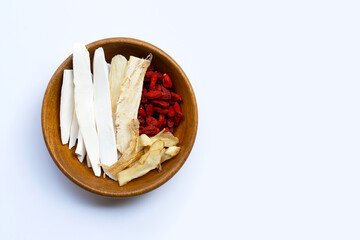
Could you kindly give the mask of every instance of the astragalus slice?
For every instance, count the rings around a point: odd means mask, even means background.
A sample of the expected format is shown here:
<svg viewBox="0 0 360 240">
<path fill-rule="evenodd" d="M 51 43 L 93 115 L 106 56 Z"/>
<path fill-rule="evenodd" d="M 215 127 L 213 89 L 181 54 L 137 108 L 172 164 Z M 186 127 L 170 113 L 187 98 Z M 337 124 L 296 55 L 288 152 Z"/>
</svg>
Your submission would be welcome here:
<svg viewBox="0 0 360 240">
<path fill-rule="evenodd" d="M 106 62 L 103 48 L 97 48 L 94 54 L 93 66 L 94 94 L 95 118 L 97 130 L 99 141 L 100 163 L 109 166 L 113 164 L 117 161 L 117 152 L 114 128 L 112 114 L 110 92 L 108 78 L 109 78 L 108 67 Z M 111 174 L 107 173 L 108 176 L 116 180 Z"/>
<path fill-rule="evenodd" d="M 131 141 L 130 142 L 129 146 L 118 160 L 118 161 L 111 165 L 112 166 L 108 165 L 102 164 L 103 168 L 106 173 L 108 173 L 113 176 L 117 176 L 117 174 L 131 164 L 136 161 L 142 156 L 142 152 L 140 152 L 142 149 L 139 152 L 137 146 L 139 143 L 139 122 L 137 119 L 133 119 L 131 123 L 131 128 L 135 134 Z"/>
<path fill-rule="evenodd" d="M 158 140 L 160 140 L 164 142 L 166 148 L 167 147 L 176 146 L 178 144 L 179 140 L 178 138 L 174 136 L 171 132 L 164 132 L 164 130 L 163 130 L 156 135 L 152 137 L 151 138 L 152 142 L 154 142 Z"/>
<path fill-rule="evenodd" d="M 161 159 L 161 163 L 162 163 L 174 157 L 179 153 L 180 149 L 180 147 L 176 146 L 172 146 L 168 148 L 167 148 L 164 153 L 164 154 Z"/>
<path fill-rule="evenodd" d="M 161 162 L 161 152 L 164 147 L 164 143 L 161 141 L 157 141 L 153 143 L 148 152 L 143 155 L 133 166 L 126 169 L 118 173 L 118 177 L 119 185 L 122 186 L 133 179 L 136 178 L 140 177 L 144 175 L 153 169 L 157 168 Z"/>
<path fill-rule="evenodd" d="M 142 59 L 132 56 L 131 55 L 128 63 L 127 70 L 125 76 L 125 80 L 121 86 L 119 99 L 117 103 L 116 119 L 115 123 L 116 129 L 116 139 L 117 147 L 120 153 L 124 153 L 124 152 L 128 147 L 132 138 L 134 137 L 135 133 L 131 129 L 130 125 L 132 120 L 137 118 L 138 109 L 140 104 L 142 92 L 144 76 L 146 71 L 149 66 L 151 61 L 152 55 L 148 55 L 147 59 Z"/>
<path fill-rule="evenodd" d="M 76 115 L 81 133 L 83 137 L 84 143 L 87 153 L 89 159 L 91 163 L 92 168 L 96 177 L 101 175 L 101 169 L 99 165 L 99 142 L 95 124 L 94 104 L 93 93 L 93 86 L 90 67 L 90 60 L 89 53 L 84 44 L 74 44 L 73 63 L 73 67 L 75 90 L 74 88 L 75 104 L 75 109 Z"/>
<path fill-rule="evenodd" d="M 69 141 L 70 135 L 70 131 L 72 122 L 74 107 L 74 92 L 73 75 L 73 71 L 71 70 L 64 70 L 63 75 L 63 80 L 61 92 L 60 109 L 60 120 L 61 140 L 63 145 L 68 143 Z"/>
</svg>

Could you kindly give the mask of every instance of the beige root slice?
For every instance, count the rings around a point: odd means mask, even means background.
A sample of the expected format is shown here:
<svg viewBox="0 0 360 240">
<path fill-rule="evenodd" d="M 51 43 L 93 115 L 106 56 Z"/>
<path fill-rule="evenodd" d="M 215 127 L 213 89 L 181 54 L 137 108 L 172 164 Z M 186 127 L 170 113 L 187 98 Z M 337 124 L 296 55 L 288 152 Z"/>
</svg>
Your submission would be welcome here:
<svg viewBox="0 0 360 240">
<path fill-rule="evenodd" d="M 144 155 L 149 154 L 149 152 L 150 146 L 146 146 L 148 147 L 144 147 L 139 153 L 138 151 L 139 157 L 139 158 L 128 165 L 127 167 L 130 168 L 136 164 Z M 141 156 L 140 154 L 141 152 Z"/>
<path fill-rule="evenodd" d="M 138 140 L 137 150 L 138 152 L 140 151 L 144 148 L 148 146 L 151 146 L 153 141 L 145 134 L 141 134 Z"/>
<path fill-rule="evenodd" d="M 106 170 L 106 172 L 110 173 L 112 176 L 116 176 L 116 175 L 130 164 L 134 162 L 140 158 L 143 153 L 144 152 L 139 152 L 137 151 L 137 147 L 139 135 L 139 122 L 136 118 L 131 121 L 131 128 L 135 135 L 132 138 L 129 146 L 118 160 L 118 161 L 110 166 L 102 165 Z"/>
<path fill-rule="evenodd" d="M 142 92 L 144 77 L 147 69 L 150 64 L 151 55 L 146 59 L 142 59 L 132 56 L 130 56 L 128 63 L 127 70 L 125 75 L 125 79 L 120 87 L 120 94 L 117 103 L 115 118 L 116 134 L 116 138 L 117 148 L 119 152 L 123 154 L 129 146 L 131 140 L 134 135 L 130 128 L 130 124 L 131 120 L 137 118 L 138 110 L 140 104 Z"/>
<path fill-rule="evenodd" d="M 160 153 L 161 157 L 161 161 L 159 162 L 158 167 L 157 166 L 159 173 L 162 169 L 162 166 L 161 165 L 163 157 L 164 159 L 166 149 L 164 148 L 163 148 Z"/>
<path fill-rule="evenodd" d="M 180 149 L 180 147 L 176 146 L 170 146 L 172 147 L 167 148 L 165 152 L 164 153 L 164 154 L 161 159 L 161 163 L 162 163 L 174 157 L 179 153 Z"/>
<path fill-rule="evenodd" d="M 175 146 L 179 143 L 179 139 L 176 137 L 170 132 L 164 132 L 164 130 L 158 133 L 158 134 L 151 138 L 153 142 L 160 140 L 164 142 L 166 148 L 167 147 Z"/>
<path fill-rule="evenodd" d="M 153 169 L 157 168 L 159 166 L 161 159 L 161 152 L 164 147 L 164 143 L 161 141 L 156 141 L 150 148 L 150 150 L 145 154 L 130 168 L 128 168 L 118 173 L 118 177 L 119 185 L 122 186 L 124 185 L 133 179 L 140 177 L 144 175 Z"/>
<path fill-rule="evenodd" d="M 127 158 L 121 161 L 119 161 L 115 164 L 114 164 L 105 171 L 109 172 L 109 173 L 114 176 L 118 176 L 116 175 L 123 170 L 131 164 L 132 164 L 139 160 L 144 154 L 143 150 L 142 152 L 141 150 L 139 153 L 133 154 Z M 115 165 L 117 166 L 114 166 Z"/>
<path fill-rule="evenodd" d="M 115 116 L 116 112 L 117 102 L 119 98 L 121 86 L 124 80 L 125 75 L 127 66 L 127 61 L 125 57 L 121 55 L 117 55 L 112 58 L 111 63 L 109 77 L 110 92 L 111 100 L 112 111 L 114 122 L 115 124 Z"/>
</svg>

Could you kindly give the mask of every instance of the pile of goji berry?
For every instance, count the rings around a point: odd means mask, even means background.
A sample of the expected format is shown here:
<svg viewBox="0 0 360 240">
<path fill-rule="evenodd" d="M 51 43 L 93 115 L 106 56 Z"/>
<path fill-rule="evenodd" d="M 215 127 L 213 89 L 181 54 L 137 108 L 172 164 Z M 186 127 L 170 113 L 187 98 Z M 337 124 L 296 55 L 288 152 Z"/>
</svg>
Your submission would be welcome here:
<svg viewBox="0 0 360 240">
<path fill-rule="evenodd" d="M 160 132 L 164 127 L 166 132 L 168 131 L 173 132 L 175 126 L 178 126 L 183 117 L 179 103 L 182 101 L 181 97 L 172 90 L 172 81 L 168 74 L 155 71 L 153 66 L 150 66 L 145 75 L 143 88 L 141 102 L 138 113 L 138 119 L 140 123 L 139 133 L 149 135 L 147 136 L 152 136 Z"/>
</svg>

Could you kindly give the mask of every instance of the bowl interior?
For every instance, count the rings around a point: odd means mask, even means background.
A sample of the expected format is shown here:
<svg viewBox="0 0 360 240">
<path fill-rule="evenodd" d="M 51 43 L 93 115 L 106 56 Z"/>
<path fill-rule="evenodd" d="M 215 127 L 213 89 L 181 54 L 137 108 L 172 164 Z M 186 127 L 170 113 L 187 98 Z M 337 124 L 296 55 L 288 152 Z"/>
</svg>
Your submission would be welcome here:
<svg viewBox="0 0 360 240">
<path fill-rule="evenodd" d="M 115 197 L 122 197 L 138 195 L 149 191 L 163 184 L 175 174 L 183 164 L 188 156 L 191 150 L 195 140 L 197 129 L 197 106 L 195 97 L 191 86 L 185 74 L 175 61 L 164 52 L 158 48 L 148 43 L 139 40 L 124 38 L 112 38 L 98 41 L 87 45 L 90 55 L 92 61 L 94 51 L 99 47 L 103 47 L 107 62 L 111 62 L 112 57 L 118 54 L 123 54 L 127 59 L 131 55 L 145 58 L 149 53 L 153 54 L 152 65 L 161 72 L 167 72 L 172 79 L 174 91 L 181 95 L 183 100 L 180 105 L 185 116 L 173 134 L 179 138 L 180 153 L 174 158 L 162 164 L 162 171 L 154 170 L 143 176 L 130 182 L 124 186 L 120 187 L 117 182 L 106 178 L 94 176 L 92 169 L 86 167 L 86 160 L 81 164 L 75 156 L 75 147 L 70 151 L 67 144 L 63 146 L 60 139 L 59 115 L 61 88 L 63 72 L 64 69 L 72 69 L 72 56 L 68 57 L 59 67 L 51 79 L 46 91 L 43 102 L 42 113 L 42 124 L 44 139 L 51 155 L 54 161 L 63 173 L 80 186 L 92 192 L 103 195 Z"/>
</svg>

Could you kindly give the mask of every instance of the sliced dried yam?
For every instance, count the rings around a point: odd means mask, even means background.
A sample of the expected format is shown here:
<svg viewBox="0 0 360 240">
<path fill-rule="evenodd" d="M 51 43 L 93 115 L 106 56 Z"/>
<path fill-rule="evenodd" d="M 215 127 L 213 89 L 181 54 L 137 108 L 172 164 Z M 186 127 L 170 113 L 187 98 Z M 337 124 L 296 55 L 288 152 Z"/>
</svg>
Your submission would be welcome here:
<svg viewBox="0 0 360 240">
<path fill-rule="evenodd" d="M 80 162 L 83 162 L 86 152 L 81 131 L 78 131 L 78 138 L 77 136 L 78 141 L 77 146 L 75 152 L 76 155 Z"/>
<path fill-rule="evenodd" d="M 73 71 L 71 70 L 64 70 L 63 75 L 63 79 L 61 91 L 60 110 L 60 120 L 61 140 L 63 145 L 68 143 L 69 141 L 73 115 L 74 109 L 74 92 L 73 75 Z"/>
<path fill-rule="evenodd" d="M 78 135 L 79 129 L 78 123 L 76 115 L 75 108 L 74 108 L 73 112 L 73 116 L 72 121 L 70 133 L 69 148 L 70 149 L 75 146 Z"/>
<path fill-rule="evenodd" d="M 157 168 L 159 166 L 161 159 L 161 152 L 164 147 L 164 143 L 161 141 L 157 141 L 149 148 L 151 149 L 138 160 L 133 166 L 122 171 L 118 173 L 118 177 L 119 185 L 122 186 L 124 185 L 133 179 L 137 178 L 144 175 L 153 169 Z"/>
<path fill-rule="evenodd" d="M 76 117 L 78 121 L 80 131 L 83 137 L 84 142 L 88 157 L 95 175 L 96 176 L 100 176 L 101 172 L 101 169 L 99 165 L 99 141 L 98 136 L 96 130 L 95 121 L 94 104 L 93 85 L 90 67 L 90 58 L 89 53 L 84 44 L 74 44 L 73 63 L 73 68 L 75 89 L 74 90 L 75 107 Z"/>
<path fill-rule="evenodd" d="M 78 160 L 81 162 L 83 162 L 83 161 L 85 157 L 85 155 L 83 156 L 77 155 Z M 86 154 L 86 153 L 85 152 L 85 154 Z"/>
<path fill-rule="evenodd" d="M 95 50 L 93 64 L 93 71 L 94 89 L 94 97 L 95 117 L 97 133 L 98 133 L 99 143 L 100 163 L 109 166 L 113 164 L 117 161 L 117 152 L 115 136 L 115 132 L 113 122 L 111 106 L 111 102 L 109 84 L 108 67 L 106 62 L 103 48 L 99 48 Z M 109 174 L 109 177 L 115 180 L 117 179 Z"/>
<path fill-rule="evenodd" d="M 90 169 L 91 167 L 91 163 L 88 155 L 86 155 L 86 159 L 87 165 Z"/>
</svg>

